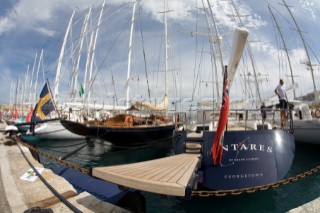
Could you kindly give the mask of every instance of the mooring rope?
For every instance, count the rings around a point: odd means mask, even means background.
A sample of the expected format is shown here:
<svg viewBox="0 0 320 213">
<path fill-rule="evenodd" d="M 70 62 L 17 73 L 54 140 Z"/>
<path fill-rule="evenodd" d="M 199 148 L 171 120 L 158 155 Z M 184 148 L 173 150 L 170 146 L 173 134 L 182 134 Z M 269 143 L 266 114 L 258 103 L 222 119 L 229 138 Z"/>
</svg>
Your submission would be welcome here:
<svg viewBox="0 0 320 213">
<path fill-rule="evenodd" d="M 27 162 L 40 179 L 53 194 L 63 203 L 72 211 L 76 213 L 83 213 L 73 205 L 66 199 L 55 189 L 46 181 L 34 166 L 30 161 L 21 148 L 18 143 L 16 143 L 22 154 Z"/>
</svg>

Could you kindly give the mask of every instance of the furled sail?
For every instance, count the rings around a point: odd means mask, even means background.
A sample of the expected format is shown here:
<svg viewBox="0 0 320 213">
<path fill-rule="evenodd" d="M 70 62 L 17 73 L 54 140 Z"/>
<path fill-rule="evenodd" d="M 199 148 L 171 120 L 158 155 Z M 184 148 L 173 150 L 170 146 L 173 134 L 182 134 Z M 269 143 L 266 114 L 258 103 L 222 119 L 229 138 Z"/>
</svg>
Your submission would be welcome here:
<svg viewBox="0 0 320 213">
<path fill-rule="evenodd" d="M 156 111 L 163 111 L 168 110 L 168 97 L 166 96 L 164 96 L 163 101 L 161 103 L 157 104 L 153 104 L 149 102 L 142 102 L 134 101 L 136 102 L 131 102 L 131 105 L 135 107 L 135 108 L 147 110 Z"/>
</svg>

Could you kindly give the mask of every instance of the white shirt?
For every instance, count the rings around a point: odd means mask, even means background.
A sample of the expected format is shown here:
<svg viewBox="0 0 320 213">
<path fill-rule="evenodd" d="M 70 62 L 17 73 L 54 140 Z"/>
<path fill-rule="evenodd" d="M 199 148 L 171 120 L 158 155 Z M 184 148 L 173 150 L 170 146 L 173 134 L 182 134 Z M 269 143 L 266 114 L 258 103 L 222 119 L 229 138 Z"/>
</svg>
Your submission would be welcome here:
<svg viewBox="0 0 320 213">
<path fill-rule="evenodd" d="M 283 89 L 283 87 L 279 84 L 276 88 L 276 90 L 279 95 L 279 99 L 282 100 L 286 100 L 285 89 Z"/>
</svg>

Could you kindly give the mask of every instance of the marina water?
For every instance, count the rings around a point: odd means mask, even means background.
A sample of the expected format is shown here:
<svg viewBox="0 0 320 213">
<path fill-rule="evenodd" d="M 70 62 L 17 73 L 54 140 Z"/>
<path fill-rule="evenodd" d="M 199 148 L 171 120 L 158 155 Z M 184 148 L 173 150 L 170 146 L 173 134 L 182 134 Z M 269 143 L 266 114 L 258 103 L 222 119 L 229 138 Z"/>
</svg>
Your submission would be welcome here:
<svg viewBox="0 0 320 213">
<path fill-rule="evenodd" d="M 157 212 L 161 213 L 166 212 L 182 213 L 187 212 L 193 213 L 204 212 L 244 212 L 248 213 L 255 212 L 280 212 L 286 212 L 313 200 L 320 196 L 320 171 L 309 176 L 302 178 L 295 182 L 275 188 L 261 191 L 234 196 L 212 197 L 193 197 L 189 200 L 178 198 L 155 195 L 151 193 L 143 192 L 143 194 L 146 198 L 147 212 Z M 164 157 L 172 154 L 171 145 L 171 141 L 159 141 L 150 146 L 135 148 L 115 147 L 106 141 L 95 140 L 77 152 L 66 158 L 67 161 L 82 168 L 89 169 L 93 167 L 113 165 L 137 162 Z M 320 146 L 296 143 L 295 158 L 286 178 L 292 177 L 305 172 L 320 165 Z M 32 143 L 41 150 L 57 157 L 68 156 L 68 154 L 87 143 L 84 139 L 76 141 L 33 141 Z M 41 163 L 47 168 L 53 168 L 59 165 L 51 160 L 40 157 Z"/>
</svg>

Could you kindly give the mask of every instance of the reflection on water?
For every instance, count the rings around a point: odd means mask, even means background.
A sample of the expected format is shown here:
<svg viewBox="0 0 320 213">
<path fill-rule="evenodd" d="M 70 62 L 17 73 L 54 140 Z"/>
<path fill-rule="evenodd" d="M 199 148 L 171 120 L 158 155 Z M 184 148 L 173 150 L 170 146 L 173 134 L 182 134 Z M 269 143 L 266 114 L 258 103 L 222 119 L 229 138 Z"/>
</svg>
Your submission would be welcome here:
<svg viewBox="0 0 320 213">
<path fill-rule="evenodd" d="M 65 160 L 79 167 L 88 169 L 99 166 L 106 166 L 124 164 L 149 160 L 164 157 L 172 154 L 171 145 L 171 140 L 164 140 L 156 141 L 147 145 L 136 147 L 124 147 L 114 146 L 109 142 L 97 139 L 95 140 L 86 141 L 85 139 L 81 140 L 70 140 L 62 141 L 44 140 L 40 141 L 30 137 L 24 139 L 34 145 L 40 150 L 58 158 L 68 157 Z M 41 162 L 44 166 L 51 169 L 60 165 L 55 162 L 40 156 Z"/>
<path fill-rule="evenodd" d="M 194 197 L 190 200 L 170 197 L 165 197 L 145 192 L 143 192 L 147 200 L 147 212 L 175 212 L 183 213 L 186 212 L 244 212 L 248 213 L 255 212 L 277 212 L 281 213 L 297 207 L 313 200 L 320 196 L 320 171 L 296 182 L 273 189 L 269 190 L 256 192 L 251 194 L 245 194 L 238 196 L 216 197 Z M 76 141 L 37 141 L 31 142 L 41 150 L 57 157 L 65 156 L 80 147 L 81 149 L 66 159 L 73 164 L 86 169 L 99 166 L 104 166 L 137 162 L 164 157 L 172 154 L 171 143 L 169 140 L 156 143 L 148 146 L 126 149 L 122 147 L 115 147 L 111 144 L 105 141 L 96 140 L 89 144 L 84 140 Z M 291 177 L 309 170 L 320 165 L 320 146 L 301 144 L 297 144 L 295 156 L 292 167 L 286 177 Z M 48 168 L 55 168 L 58 164 L 42 157 L 41 157 L 42 164 Z"/>
</svg>

